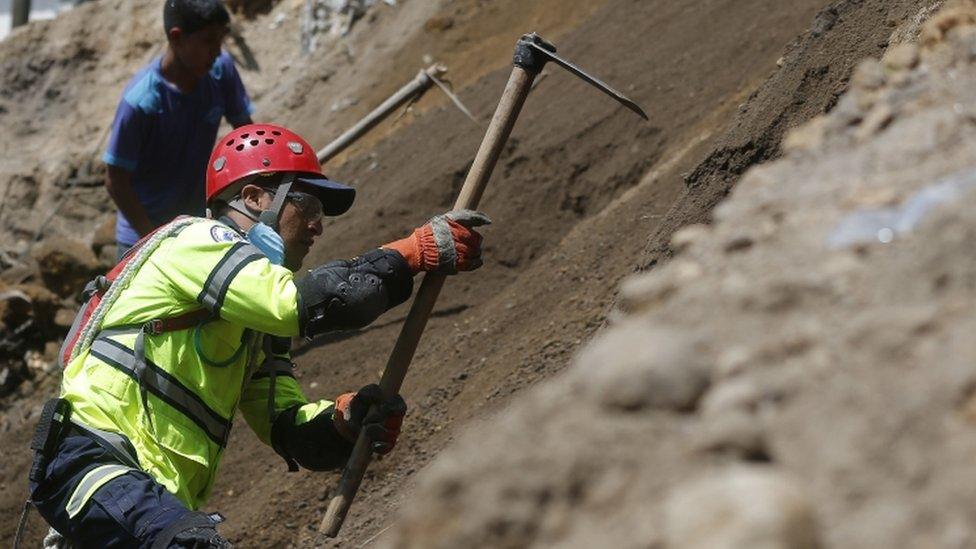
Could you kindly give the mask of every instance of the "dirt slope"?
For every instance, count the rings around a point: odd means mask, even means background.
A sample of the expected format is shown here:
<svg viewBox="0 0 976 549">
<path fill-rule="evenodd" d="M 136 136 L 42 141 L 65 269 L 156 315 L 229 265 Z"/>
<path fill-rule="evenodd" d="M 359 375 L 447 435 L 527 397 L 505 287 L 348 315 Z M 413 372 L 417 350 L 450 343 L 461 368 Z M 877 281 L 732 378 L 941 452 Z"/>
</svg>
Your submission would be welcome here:
<svg viewBox="0 0 976 549">
<path fill-rule="evenodd" d="M 449 281 L 403 390 L 412 407 L 402 445 L 391 459 L 375 464 L 339 541 L 355 547 L 388 526 L 408 494 L 408 481 L 451 439 L 457 427 L 507 404 L 510 396 L 563 368 L 572 352 L 600 326 L 619 281 L 636 267 L 657 260 L 658 242 L 688 219 L 699 220 L 750 163 L 775 155 L 784 130 L 828 108 L 844 87 L 855 59 L 879 52 L 895 24 L 911 18 L 926 2 L 838 2 L 823 16 L 826 1 L 704 0 L 694 3 L 630 0 L 539 2 L 401 2 L 397 9 L 379 5 L 342 44 L 313 58 L 300 58 L 295 39 L 301 2 L 285 0 L 269 13 L 242 25 L 242 35 L 255 59 L 241 70 L 258 106 L 258 119 L 293 125 L 319 144 L 327 141 L 423 67 L 425 53 L 448 64 L 462 99 L 484 120 L 491 114 L 507 75 L 512 45 L 520 33 L 537 29 L 560 46 L 560 52 L 632 95 L 652 116 L 646 124 L 553 67 L 532 94 L 482 204 L 497 224 L 488 231 L 488 266 L 478 274 Z M 55 184 L 90 157 L 115 105 L 117 90 L 156 45 L 147 39 L 158 25 L 155 3 L 100 0 L 52 22 L 29 26 L 18 39 L 0 43 L 3 85 L 1 122 L 22 137 L 5 145 L 2 170 L 18 208 L 44 211 L 62 195 Z M 329 168 L 332 175 L 357 185 L 361 197 L 351 213 L 330 224 L 309 263 L 352 254 L 398 236 L 426 216 L 449 207 L 483 132 L 432 93 L 396 124 L 388 124 Z M 244 546 L 317 545 L 328 543 L 314 532 L 337 474 L 285 473 L 279 460 L 243 427 L 235 431 L 211 507 L 231 517 L 224 530 Z M 397 310 L 364 331 L 321 339 L 295 349 L 300 378 L 309 395 L 332 395 L 377 377 L 405 311 Z M 40 379 L 35 390 L 5 404 L 1 511 L 0 538 L 10 539 L 26 473 L 30 417 L 56 380 Z M 102 188 L 75 188 L 65 206 L 71 217 L 56 219 L 46 231 L 83 237 L 110 214 Z M 38 216 L 1 217 L 0 228 L 27 239 L 38 227 Z M 689 192 L 682 174 L 696 174 Z M 35 538 L 43 530 L 36 519 L 30 531 Z M 436 16 L 451 24 L 423 25 Z M 229 49 L 245 62 L 242 50 L 232 44 Z"/>
<path fill-rule="evenodd" d="M 788 136 L 783 159 L 749 171 L 715 213 L 715 224 L 681 229 L 671 241 L 678 254 L 668 265 L 624 283 L 614 326 L 588 345 L 565 373 L 523 395 L 494 422 L 472 429 L 425 470 L 410 505 L 380 547 L 591 546 L 680 548 L 971 547 L 975 541 L 972 460 L 976 442 L 973 411 L 973 235 L 976 230 L 976 135 L 972 87 L 976 79 L 976 6 L 970 1 L 966 9 L 939 14 L 923 31 L 923 49 L 906 43 L 858 67 L 851 89 L 829 113 Z"/>
</svg>

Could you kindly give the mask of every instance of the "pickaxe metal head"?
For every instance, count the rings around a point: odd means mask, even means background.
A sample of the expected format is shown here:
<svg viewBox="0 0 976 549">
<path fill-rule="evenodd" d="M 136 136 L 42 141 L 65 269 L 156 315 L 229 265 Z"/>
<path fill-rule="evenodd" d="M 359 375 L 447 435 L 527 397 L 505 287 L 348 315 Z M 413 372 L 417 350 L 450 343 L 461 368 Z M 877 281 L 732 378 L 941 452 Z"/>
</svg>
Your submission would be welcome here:
<svg viewBox="0 0 976 549">
<path fill-rule="evenodd" d="M 546 62 L 552 61 L 611 97 L 646 120 L 649 118 L 640 106 L 601 80 L 587 73 L 574 64 L 556 55 L 556 47 L 534 32 L 522 36 L 516 46 L 514 57 L 514 64 L 526 70 L 537 74 L 541 71 Z"/>
</svg>

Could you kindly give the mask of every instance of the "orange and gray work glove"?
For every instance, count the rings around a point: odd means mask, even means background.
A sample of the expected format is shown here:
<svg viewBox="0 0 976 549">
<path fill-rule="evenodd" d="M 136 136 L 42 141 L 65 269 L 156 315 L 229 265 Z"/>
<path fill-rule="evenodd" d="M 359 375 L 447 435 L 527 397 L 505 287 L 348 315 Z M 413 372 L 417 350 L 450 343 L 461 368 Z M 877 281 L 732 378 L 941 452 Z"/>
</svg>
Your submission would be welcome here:
<svg viewBox="0 0 976 549">
<path fill-rule="evenodd" d="M 371 442 L 371 448 L 376 454 L 387 455 L 395 446 L 407 408 L 406 403 L 400 395 L 385 399 L 378 384 L 369 384 L 356 393 L 347 393 L 339 396 L 336 400 L 333 420 L 338 432 L 350 441 L 355 441 L 363 429 Z"/>
<path fill-rule="evenodd" d="M 381 246 L 399 252 L 404 258 L 414 274 L 424 271 L 445 274 L 455 274 L 460 271 L 474 270 L 482 265 L 481 254 L 482 236 L 473 228 L 490 224 L 491 220 L 484 214 L 477 211 L 463 209 L 449 212 L 433 217 L 426 224 L 416 229 L 409 237 Z"/>
</svg>

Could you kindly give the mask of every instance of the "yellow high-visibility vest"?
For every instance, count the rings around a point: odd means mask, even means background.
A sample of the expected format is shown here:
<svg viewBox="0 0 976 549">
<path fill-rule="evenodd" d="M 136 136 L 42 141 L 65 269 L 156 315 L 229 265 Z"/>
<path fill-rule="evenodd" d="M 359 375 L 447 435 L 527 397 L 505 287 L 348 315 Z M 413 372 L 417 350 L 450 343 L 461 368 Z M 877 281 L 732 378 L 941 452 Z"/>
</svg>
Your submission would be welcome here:
<svg viewBox="0 0 976 549">
<path fill-rule="evenodd" d="M 234 229 L 218 221 L 201 218 L 162 242 L 151 254 L 107 312 L 99 337 L 64 368 L 61 397 L 71 401 L 74 419 L 95 428 L 125 435 L 134 447 L 140 467 L 193 510 L 199 508 L 209 497 L 235 412 L 239 407 L 247 422 L 265 444 L 270 444 L 269 390 L 271 369 L 275 370 L 274 407 L 277 412 L 295 405 L 302 406 L 297 421 L 301 424 L 330 409 L 331 401 L 308 402 L 291 373 L 290 358 L 285 354 L 266 361 L 263 340 L 266 336 L 296 336 L 299 331 L 298 293 L 290 270 L 273 264 Z M 148 333 L 140 328 L 151 320 L 171 318 L 204 307 L 213 317 L 195 327 L 162 333 Z"/>
</svg>

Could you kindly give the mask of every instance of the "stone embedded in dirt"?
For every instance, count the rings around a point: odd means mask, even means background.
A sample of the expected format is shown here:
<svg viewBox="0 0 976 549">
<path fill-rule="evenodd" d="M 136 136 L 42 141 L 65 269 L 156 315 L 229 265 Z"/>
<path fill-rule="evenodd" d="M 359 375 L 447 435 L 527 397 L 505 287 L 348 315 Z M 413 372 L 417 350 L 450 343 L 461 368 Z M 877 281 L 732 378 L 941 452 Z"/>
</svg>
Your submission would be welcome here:
<svg viewBox="0 0 976 549">
<path fill-rule="evenodd" d="M 885 84 L 885 74 L 882 66 L 880 62 L 874 59 L 868 59 L 859 63 L 853 74 L 851 82 L 854 89 L 869 91 L 875 90 L 881 87 Z"/>
<path fill-rule="evenodd" d="M 31 261 L 13 266 L 1 272 L 0 273 L 0 280 L 4 283 L 13 285 L 30 282 L 39 278 L 39 272 L 38 267 L 35 261 Z"/>
<path fill-rule="evenodd" d="M 4 330 L 11 330 L 16 329 L 33 316 L 33 304 L 31 298 L 27 294 L 20 290 L 15 288 L 2 288 L 0 291 L 0 319 Z"/>
<path fill-rule="evenodd" d="M 666 505 L 666 548 L 685 549 L 815 549 L 820 547 L 817 524 L 813 508 L 809 499 L 796 481 L 767 466 L 734 466 L 673 488 Z"/>
<path fill-rule="evenodd" d="M 91 249 L 81 242 L 65 239 L 58 239 L 54 241 L 43 241 L 32 253 L 40 268 L 41 277 L 46 287 L 62 297 L 72 297 L 79 293 L 88 281 L 101 272 L 101 266 Z"/>
<path fill-rule="evenodd" d="M 900 44 L 891 48 L 887 51 L 882 59 L 882 64 L 887 71 L 902 71 L 914 69 L 917 65 L 919 61 L 919 50 L 917 45 L 913 43 Z"/>
<path fill-rule="evenodd" d="M 673 282 L 656 277 L 646 276 L 636 276 L 625 280 L 621 286 L 617 303 L 617 309 L 624 312 L 633 313 L 650 308 L 661 302 L 674 292 L 676 288 Z"/>
<path fill-rule="evenodd" d="M 923 46 L 931 48 L 944 41 L 952 29 L 976 24 L 976 11 L 972 7 L 960 6 L 955 6 L 944 10 L 935 15 L 927 22 L 923 26 L 920 35 L 920 41 Z"/>
<path fill-rule="evenodd" d="M 597 400 L 605 408 L 623 411 L 637 411 L 652 408 L 686 411 L 693 410 L 709 383 L 710 369 L 697 350 L 695 342 L 686 334 L 633 322 L 599 337 L 582 351 L 574 366 L 582 392 Z M 642 345 L 635 347 L 629 343 L 635 340 L 644 341 Z"/>
<path fill-rule="evenodd" d="M 702 224 L 693 224 L 683 227 L 674 233 L 671 239 L 671 245 L 675 253 L 679 253 L 695 243 L 701 240 L 709 234 L 709 226 Z"/>
<path fill-rule="evenodd" d="M 702 398 L 700 405 L 700 411 L 702 415 L 722 415 L 737 412 L 751 412 L 756 410 L 763 397 L 763 392 L 756 381 L 747 377 L 735 377 L 713 384 Z"/>
<path fill-rule="evenodd" d="M 868 139 L 888 126 L 894 120 L 895 116 L 894 110 L 889 105 L 881 103 L 875 106 L 865 117 L 855 134 L 855 139 L 859 141 L 863 141 Z"/>
<path fill-rule="evenodd" d="M 11 366 L 6 365 L 4 366 L 0 366 L 0 398 L 9 394 L 19 385 L 22 377 L 18 375 Z"/>
<path fill-rule="evenodd" d="M 40 331 L 41 338 L 57 338 L 66 332 L 56 327 L 55 319 L 57 312 L 63 305 L 62 299 L 46 287 L 35 284 L 26 284 L 15 287 L 31 298 L 32 308 L 32 316 L 35 328 Z"/>
<path fill-rule="evenodd" d="M 56 363 L 59 355 L 61 344 L 57 341 L 49 341 L 45 343 L 43 351 L 42 356 L 44 360 L 50 363 Z"/>
<path fill-rule="evenodd" d="M 56 368 L 56 364 L 45 359 L 43 353 L 35 350 L 28 350 L 25 354 L 24 361 L 28 369 L 33 371 L 47 374 L 48 373 L 53 373 Z"/>
<path fill-rule="evenodd" d="M 77 309 L 69 308 L 59 308 L 53 318 L 53 322 L 56 327 L 63 329 L 66 331 L 70 328 L 77 314 Z"/>
<path fill-rule="evenodd" d="M 92 248 L 96 256 L 104 247 L 116 244 L 115 232 L 116 220 L 115 216 L 108 216 L 100 223 L 94 233 L 92 241 Z"/>
<path fill-rule="evenodd" d="M 758 419 L 752 414 L 741 411 L 732 411 L 718 415 L 714 414 L 704 416 L 696 434 L 695 446 L 700 450 L 706 452 L 729 454 L 736 457 L 752 461 L 770 461 L 770 456 L 765 433 Z"/>
<path fill-rule="evenodd" d="M 107 272 L 118 263 L 118 246 L 114 244 L 102 247 L 98 254 L 98 260 L 103 271 Z"/>
<path fill-rule="evenodd" d="M 302 52 L 307 53 L 314 52 L 322 38 L 329 38 L 333 39 L 345 36 L 349 33 L 355 23 L 364 16 L 371 7 L 377 4 L 378 0 L 306 0 L 302 23 Z M 396 5 L 395 0 L 383 0 L 387 5 Z"/>
<path fill-rule="evenodd" d="M 828 120 L 826 117 L 817 117 L 807 124 L 795 128 L 788 133 L 784 139 L 782 147 L 785 152 L 790 153 L 799 153 L 819 149 L 824 145 L 827 130 Z"/>
<path fill-rule="evenodd" d="M 225 0 L 225 4 L 229 10 L 236 14 L 240 14 L 248 18 L 252 18 L 259 14 L 268 12 L 279 0 Z"/>
<path fill-rule="evenodd" d="M 453 17 L 443 15 L 439 15 L 428 19 L 424 24 L 425 31 L 432 33 L 437 33 L 445 31 L 453 27 L 454 23 Z"/>
</svg>

